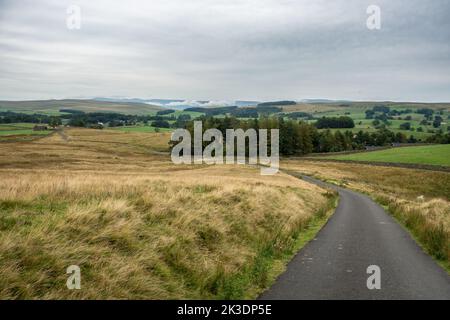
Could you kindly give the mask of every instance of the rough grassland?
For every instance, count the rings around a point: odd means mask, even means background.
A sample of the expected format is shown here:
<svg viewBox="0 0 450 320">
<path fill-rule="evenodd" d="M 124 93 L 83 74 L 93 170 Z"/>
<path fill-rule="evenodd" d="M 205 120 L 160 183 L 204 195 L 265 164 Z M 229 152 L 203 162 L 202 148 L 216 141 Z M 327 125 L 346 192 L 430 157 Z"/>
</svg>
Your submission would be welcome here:
<svg viewBox="0 0 450 320">
<path fill-rule="evenodd" d="M 406 147 L 396 148 L 378 151 L 360 153 L 327 157 L 329 159 L 363 161 L 384 162 L 417 164 L 426 164 L 435 165 L 450 166 L 450 145 L 433 145 L 431 146 Z"/>
<path fill-rule="evenodd" d="M 0 292 L 0 299 L 29 298 L 59 299 L 66 298 L 98 299 L 129 298 L 171 299 L 194 298 L 253 298 L 271 283 L 275 276 L 274 267 L 280 272 L 279 266 L 294 250 L 310 223 L 322 218 L 334 201 L 333 195 L 320 188 L 284 174 L 269 177 L 260 175 L 258 169 L 242 166 L 174 166 L 163 152 L 167 147 L 167 134 L 124 133 L 115 131 L 79 130 L 72 129 L 66 132 L 67 137 L 55 135 L 27 143 L 0 143 Z M 81 266 L 81 290 L 67 290 L 66 285 L 66 268 L 73 264 Z"/>
<path fill-rule="evenodd" d="M 287 160 L 282 163 L 282 167 L 315 176 L 321 179 L 369 194 L 386 208 L 398 220 L 411 231 L 420 244 L 450 272 L 450 173 L 413 169 L 386 167 L 357 164 L 320 162 L 296 160 Z"/>
</svg>

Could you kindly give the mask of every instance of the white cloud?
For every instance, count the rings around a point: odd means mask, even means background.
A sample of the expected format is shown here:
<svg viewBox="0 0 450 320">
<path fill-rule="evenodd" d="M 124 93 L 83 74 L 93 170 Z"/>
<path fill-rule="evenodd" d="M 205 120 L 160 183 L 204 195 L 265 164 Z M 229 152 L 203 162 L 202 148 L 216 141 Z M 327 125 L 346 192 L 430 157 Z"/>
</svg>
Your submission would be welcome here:
<svg viewBox="0 0 450 320">
<path fill-rule="evenodd" d="M 165 103 L 161 103 L 154 101 L 151 100 L 147 103 L 154 105 L 163 106 L 169 108 L 174 107 L 172 108 L 183 107 L 217 107 L 232 106 L 236 105 L 236 101 L 214 100 L 208 101 L 188 100 L 174 101 Z"/>
</svg>

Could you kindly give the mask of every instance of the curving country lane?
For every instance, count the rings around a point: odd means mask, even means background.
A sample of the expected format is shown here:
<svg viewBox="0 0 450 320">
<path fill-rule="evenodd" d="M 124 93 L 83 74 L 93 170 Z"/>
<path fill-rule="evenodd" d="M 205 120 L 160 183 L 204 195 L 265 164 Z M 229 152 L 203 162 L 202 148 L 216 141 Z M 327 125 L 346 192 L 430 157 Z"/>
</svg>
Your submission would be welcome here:
<svg viewBox="0 0 450 320">
<path fill-rule="evenodd" d="M 441 299 L 450 300 L 450 276 L 428 255 L 424 252 L 404 229 L 382 208 L 365 195 L 347 189 L 329 185 L 304 175 L 303 180 L 322 186 L 331 187 L 339 192 L 340 202 L 334 214 L 314 239 L 299 252 L 288 265 L 286 270 L 277 280 L 274 285 L 259 297 L 264 300 L 281 299 L 295 300 L 300 299 Z M 368 273 L 367 268 L 372 265 L 380 266 L 381 289 L 369 290 L 367 286 Z"/>
</svg>

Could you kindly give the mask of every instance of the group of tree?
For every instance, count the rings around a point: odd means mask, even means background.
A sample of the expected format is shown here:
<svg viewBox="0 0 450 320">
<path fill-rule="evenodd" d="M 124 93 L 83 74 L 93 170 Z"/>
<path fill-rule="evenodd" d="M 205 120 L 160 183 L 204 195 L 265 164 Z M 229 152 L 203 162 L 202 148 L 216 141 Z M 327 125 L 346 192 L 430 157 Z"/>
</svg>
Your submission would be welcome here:
<svg viewBox="0 0 450 320">
<path fill-rule="evenodd" d="M 261 104 L 259 106 L 253 107 L 240 108 L 236 106 L 215 107 L 211 108 L 197 107 L 193 107 L 185 109 L 185 111 L 197 112 L 202 113 L 206 116 L 209 117 L 221 115 L 233 116 L 237 118 L 257 118 L 264 115 L 269 115 L 282 112 L 281 108 L 277 106 Z"/>
<path fill-rule="evenodd" d="M 60 117 L 54 116 L 50 117 L 50 118 L 48 122 L 48 125 L 52 127 L 53 128 L 55 128 L 61 125 L 62 125 L 62 121 Z"/>
<path fill-rule="evenodd" d="M 394 117 L 399 116 L 403 114 L 408 114 L 413 112 L 412 109 L 406 108 L 408 109 L 403 109 L 399 110 L 395 109 L 391 109 L 390 107 L 383 105 L 377 105 L 370 109 L 365 111 L 366 117 L 366 119 L 377 119 L 385 122 L 386 121 L 390 119 L 394 119 Z"/>
<path fill-rule="evenodd" d="M 60 116 L 52 116 L 40 114 L 33 114 L 17 113 L 8 111 L 4 112 L 0 112 L 0 123 L 4 124 L 11 123 L 35 123 L 37 124 L 44 123 L 54 127 L 58 126 L 64 123 L 76 127 L 91 127 L 100 123 L 112 127 L 136 125 L 138 123 L 142 123 L 147 124 L 151 122 L 153 126 L 165 128 L 174 127 L 183 127 L 187 121 L 191 120 L 190 114 L 182 114 L 177 117 L 173 115 L 173 109 L 170 113 L 165 112 L 155 115 L 129 115 L 109 112 L 105 113 L 100 112 L 86 113 L 82 111 L 69 109 L 60 109 Z"/>
<path fill-rule="evenodd" d="M 436 115 L 433 122 L 433 126 L 434 128 L 438 128 L 440 127 L 442 122 L 443 122 L 443 118 L 439 115 Z"/>
<path fill-rule="evenodd" d="M 388 115 L 393 117 L 394 116 L 399 116 L 403 114 L 408 114 L 413 113 L 413 110 L 411 109 L 402 109 L 404 110 L 391 109 L 388 113 Z"/>
<path fill-rule="evenodd" d="M 379 120 L 385 123 L 387 123 L 389 119 L 393 119 L 393 116 L 397 114 L 397 110 L 394 114 L 392 111 L 389 107 L 382 105 L 377 105 L 370 109 L 365 111 L 366 116 L 364 117 L 367 119 L 374 119 Z"/>
<path fill-rule="evenodd" d="M 29 114 L 19 113 L 8 111 L 4 112 L 0 112 L 0 123 L 4 124 L 13 123 L 37 123 L 35 124 L 44 123 L 49 123 L 51 116 L 39 114 Z"/>
<path fill-rule="evenodd" d="M 276 106 L 285 106 L 294 105 L 298 104 L 294 101 L 286 100 L 281 100 L 283 101 L 278 101 L 266 102 L 260 103 L 256 106 L 259 107 Z"/>
<path fill-rule="evenodd" d="M 161 116 L 174 113 L 176 111 L 171 109 L 167 109 L 165 110 L 161 110 L 156 113 L 156 115 Z"/>
<path fill-rule="evenodd" d="M 407 122 L 400 124 L 400 126 L 399 126 L 401 130 L 411 130 L 411 124 L 410 122 Z"/>
<path fill-rule="evenodd" d="M 390 111 L 390 107 L 383 105 L 377 105 L 372 108 L 372 111 L 376 112 L 385 113 L 389 113 Z"/>
<path fill-rule="evenodd" d="M 415 111 L 419 114 L 422 114 L 427 117 L 431 117 L 434 113 L 434 110 L 429 108 L 422 108 Z"/>
<path fill-rule="evenodd" d="M 316 128 L 320 129 L 341 128 L 354 128 L 355 126 L 354 120 L 350 117 L 346 116 L 343 116 L 339 117 L 323 117 L 317 120 L 315 124 Z"/>
<path fill-rule="evenodd" d="M 68 120 L 67 124 L 71 126 L 82 127 L 88 127 L 94 124 L 102 123 L 110 127 L 129 126 L 136 125 L 137 123 L 141 123 L 148 124 L 149 122 L 153 122 L 162 126 L 160 127 L 167 127 L 167 123 L 170 121 L 175 121 L 178 119 L 173 114 L 169 116 L 159 115 L 128 115 L 117 113 L 86 113 L 75 113 L 71 114 L 61 115 L 61 118 Z M 186 116 L 184 115 L 180 115 L 179 117 Z"/>
<path fill-rule="evenodd" d="M 450 144 L 450 133 L 446 133 L 445 135 L 442 131 L 440 131 L 430 136 L 425 139 L 425 142 L 429 143 L 442 144 Z"/>
<path fill-rule="evenodd" d="M 232 117 L 217 118 L 202 116 L 195 121 L 202 121 L 202 127 L 203 131 L 213 128 L 218 129 L 225 138 L 227 129 L 242 129 L 245 131 L 248 129 L 279 129 L 280 155 L 302 155 L 317 152 L 321 153 L 363 149 L 367 146 L 382 146 L 394 143 L 412 143 L 417 142 L 414 137 L 408 137 L 402 133 L 395 133 L 387 129 L 383 129 L 372 132 L 360 131 L 354 134 L 351 130 L 342 131 L 338 130 L 334 131 L 328 129 L 324 130 L 320 130 L 314 125 L 305 122 L 288 119 L 287 120 L 282 117 L 262 117 L 258 119 L 243 120 Z M 192 136 L 194 135 L 194 121 L 190 121 L 186 123 L 185 128 L 190 131 Z M 172 141 L 172 145 L 176 144 Z"/>
<path fill-rule="evenodd" d="M 151 124 L 153 127 L 162 128 L 170 128 L 170 123 L 168 121 L 164 120 L 156 120 L 151 123 Z"/>
</svg>

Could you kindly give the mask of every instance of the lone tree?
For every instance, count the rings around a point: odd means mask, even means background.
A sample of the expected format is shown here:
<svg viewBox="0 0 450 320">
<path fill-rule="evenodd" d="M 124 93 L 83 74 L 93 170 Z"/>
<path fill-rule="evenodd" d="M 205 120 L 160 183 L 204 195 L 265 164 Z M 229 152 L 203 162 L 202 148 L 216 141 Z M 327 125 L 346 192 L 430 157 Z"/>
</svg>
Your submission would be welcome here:
<svg viewBox="0 0 450 320">
<path fill-rule="evenodd" d="M 400 126 L 400 129 L 403 130 L 410 130 L 411 128 L 411 123 L 407 122 L 404 122 L 406 123 L 402 123 Z"/>
<path fill-rule="evenodd" d="M 52 116 L 54 117 L 50 117 L 49 121 L 49 125 L 53 128 L 55 128 L 60 125 L 62 124 L 62 122 L 60 118 L 58 117 Z"/>
</svg>

